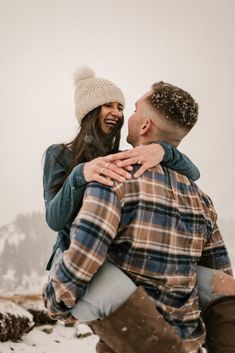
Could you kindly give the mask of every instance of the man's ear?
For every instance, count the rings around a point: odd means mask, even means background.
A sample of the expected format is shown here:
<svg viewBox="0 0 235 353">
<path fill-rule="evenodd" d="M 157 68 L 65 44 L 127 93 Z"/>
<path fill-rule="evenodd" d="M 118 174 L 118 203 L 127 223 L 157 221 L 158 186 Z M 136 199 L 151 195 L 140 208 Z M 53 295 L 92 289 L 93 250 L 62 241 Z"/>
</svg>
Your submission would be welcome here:
<svg viewBox="0 0 235 353">
<path fill-rule="evenodd" d="M 145 119 L 145 120 L 142 125 L 140 131 L 140 136 L 142 136 L 146 135 L 149 131 L 151 127 L 151 123 L 152 123 L 150 119 Z"/>
</svg>

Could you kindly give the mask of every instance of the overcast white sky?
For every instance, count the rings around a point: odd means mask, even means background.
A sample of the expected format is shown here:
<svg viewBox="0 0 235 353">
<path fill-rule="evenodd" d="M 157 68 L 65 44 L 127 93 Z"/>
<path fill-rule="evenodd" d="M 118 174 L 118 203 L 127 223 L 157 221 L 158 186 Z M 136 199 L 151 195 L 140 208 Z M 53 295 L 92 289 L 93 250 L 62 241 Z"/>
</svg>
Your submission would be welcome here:
<svg viewBox="0 0 235 353">
<path fill-rule="evenodd" d="M 235 26 L 235 1 L 231 0 L 101 0 L 97 1 L 65 0 L 0 0 L 0 40 L 1 44 L 0 67 L 0 107 L 1 127 L 0 131 L 1 169 L 0 193 L 1 197 L 0 226 L 13 220 L 17 214 L 43 209 L 41 160 L 44 150 L 51 144 L 70 140 L 76 133 L 77 125 L 74 115 L 72 74 L 78 65 L 87 64 L 94 68 L 98 76 L 113 80 L 123 89 L 127 100 L 126 119 L 133 110 L 135 100 L 148 90 L 153 81 L 164 80 L 177 85 L 189 91 L 198 101 L 200 108 L 199 122 L 179 148 L 191 157 L 201 170 L 201 178 L 198 184 L 212 197 L 220 218 L 234 218 L 235 210 L 234 204 L 235 200 L 234 182 L 235 178 L 234 158 L 235 148 L 235 116 L 234 112 L 235 94 L 235 44 L 234 40 Z M 124 127 L 122 149 L 127 147 L 125 141 L 126 129 Z"/>
</svg>

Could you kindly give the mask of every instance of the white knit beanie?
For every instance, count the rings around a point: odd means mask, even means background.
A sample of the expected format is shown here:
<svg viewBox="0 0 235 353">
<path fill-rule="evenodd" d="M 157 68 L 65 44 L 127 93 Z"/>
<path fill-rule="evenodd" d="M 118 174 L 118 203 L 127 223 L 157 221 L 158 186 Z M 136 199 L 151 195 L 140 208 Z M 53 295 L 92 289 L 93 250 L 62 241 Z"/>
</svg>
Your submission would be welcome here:
<svg viewBox="0 0 235 353">
<path fill-rule="evenodd" d="M 94 71 L 88 67 L 82 67 L 78 68 L 74 75 L 75 91 L 74 99 L 75 103 L 75 114 L 77 119 L 80 124 L 85 115 L 94 109 L 106 103 L 115 102 L 121 103 L 124 109 L 125 103 L 125 99 L 123 94 L 120 88 L 116 86 L 113 82 L 102 78 L 95 77 Z"/>
</svg>

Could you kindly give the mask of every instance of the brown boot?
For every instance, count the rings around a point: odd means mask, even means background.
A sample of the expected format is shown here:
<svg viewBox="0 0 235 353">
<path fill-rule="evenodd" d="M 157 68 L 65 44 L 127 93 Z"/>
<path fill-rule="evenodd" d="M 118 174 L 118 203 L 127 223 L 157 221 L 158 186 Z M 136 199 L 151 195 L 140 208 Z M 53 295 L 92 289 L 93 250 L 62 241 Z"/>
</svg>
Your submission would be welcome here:
<svg viewBox="0 0 235 353">
<path fill-rule="evenodd" d="M 208 353 L 235 353 L 235 296 L 226 296 L 213 301 L 202 313 L 202 317 L 206 327 L 206 347 Z"/>
<path fill-rule="evenodd" d="M 116 353 L 154 353 L 158 352 L 163 353 L 182 353 L 186 352 L 184 344 L 180 338 L 175 332 L 173 328 L 168 324 L 156 309 L 154 303 L 142 287 L 138 287 L 137 289 L 130 298 L 109 316 L 91 323 L 90 326 L 95 333 L 100 336 L 101 340 Z"/>
<path fill-rule="evenodd" d="M 116 353 L 102 341 L 101 340 L 97 343 L 96 348 L 96 352 L 99 353 Z"/>
</svg>

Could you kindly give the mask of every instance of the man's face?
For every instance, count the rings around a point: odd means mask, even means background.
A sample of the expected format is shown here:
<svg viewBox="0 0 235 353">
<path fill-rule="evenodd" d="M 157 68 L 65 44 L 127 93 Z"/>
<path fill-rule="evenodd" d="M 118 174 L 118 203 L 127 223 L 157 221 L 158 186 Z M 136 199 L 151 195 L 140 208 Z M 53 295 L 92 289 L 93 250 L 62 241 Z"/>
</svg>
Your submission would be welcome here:
<svg viewBox="0 0 235 353">
<path fill-rule="evenodd" d="M 101 129 L 104 134 L 109 134 L 117 125 L 123 117 L 123 107 L 121 103 L 115 102 L 111 102 L 105 104 L 101 106 L 101 109 L 99 117 L 99 124 Z"/>
<path fill-rule="evenodd" d="M 128 122 L 128 131 L 127 142 L 131 144 L 133 146 L 135 146 L 139 144 L 140 133 L 142 124 L 144 123 L 144 120 L 146 116 L 146 114 L 144 114 L 146 107 L 146 97 L 151 93 L 149 92 L 148 92 L 142 96 L 135 104 L 135 109 L 132 115 L 129 117 Z"/>
</svg>

